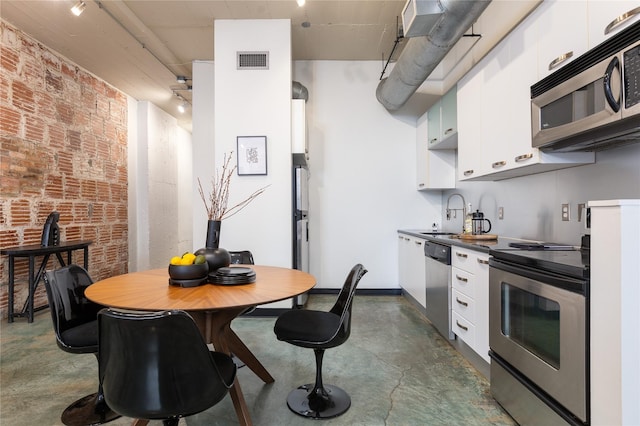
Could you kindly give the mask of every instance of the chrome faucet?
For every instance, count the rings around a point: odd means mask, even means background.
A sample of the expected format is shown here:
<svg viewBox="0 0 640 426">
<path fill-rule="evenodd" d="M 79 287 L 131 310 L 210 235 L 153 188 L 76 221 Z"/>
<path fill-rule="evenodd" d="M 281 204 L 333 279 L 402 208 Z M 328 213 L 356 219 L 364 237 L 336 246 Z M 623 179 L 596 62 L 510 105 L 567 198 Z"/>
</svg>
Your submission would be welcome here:
<svg viewBox="0 0 640 426">
<path fill-rule="evenodd" d="M 448 197 L 446 207 L 446 217 L 447 221 L 451 220 L 452 213 L 453 211 L 453 218 L 457 218 L 456 212 L 458 211 L 462 211 L 463 213 L 462 219 L 463 233 L 464 231 L 464 220 L 466 216 L 467 212 L 466 209 L 466 202 L 463 196 L 459 193 L 453 193 Z M 451 209 L 449 206 L 450 201 L 453 196 L 459 196 L 462 200 L 462 205 L 463 203 L 462 209 Z"/>
</svg>

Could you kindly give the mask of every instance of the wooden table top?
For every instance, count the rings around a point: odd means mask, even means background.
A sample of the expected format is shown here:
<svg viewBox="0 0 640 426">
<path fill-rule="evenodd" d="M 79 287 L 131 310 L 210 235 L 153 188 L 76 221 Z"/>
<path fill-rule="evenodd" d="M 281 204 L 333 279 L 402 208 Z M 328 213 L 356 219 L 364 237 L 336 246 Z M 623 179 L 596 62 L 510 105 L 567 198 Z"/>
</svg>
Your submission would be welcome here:
<svg viewBox="0 0 640 426">
<path fill-rule="evenodd" d="M 87 288 L 85 295 L 92 301 L 105 306 L 136 310 L 166 310 L 177 309 L 189 311 L 205 311 L 254 306 L 286 299 L 303 293 L 313 288 L 316 282 L 314 276 L 302 271 L 279 267 L 255 265 L 244 265 L 252 268 L 256 273 L 256 283 L 241 285 L 224 285 L 204 284 L 196 287 L 184 288 L 168 284 L 168 269 L 166 268 L 130 273 L 112 277 L 96 282 Z"/>
</svg>

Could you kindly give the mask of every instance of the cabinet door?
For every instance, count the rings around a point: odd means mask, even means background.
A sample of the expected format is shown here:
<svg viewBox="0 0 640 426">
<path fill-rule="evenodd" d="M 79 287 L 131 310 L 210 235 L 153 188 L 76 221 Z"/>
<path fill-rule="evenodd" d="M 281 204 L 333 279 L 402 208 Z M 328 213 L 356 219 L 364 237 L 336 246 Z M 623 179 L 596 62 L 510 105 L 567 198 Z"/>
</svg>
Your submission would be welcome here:
<svg viewBox="0 0 640 426">
<path fill-rule="evenodd" d="M 587 6 L 586 0 L 554 0 L 542 3 L 534 13 L 534 17 L 538 32 L 538 49 L 539 53 L 538 78 L 541 79 L 570 62 L 587 51 L 588 47 Z"/>
<path fill-rule="evenodd" d="M 416 166 L 417 186 L 417 190 L 440 189 L 446 189 L 455 188 L 456 154 L 456 150 L 436 150 L 432 151 L 428 149 L 427 133 L 428 123 L 428 113 L 418 119 L 418 124 L 416 132 L 416 156 L 417 162 Z"/>
<path fill-rule="evenodd" d="M 441 100 L 441 139 L 443 140 L 454 135 L 457 131 L 457 93 L 456 86 L 452 86 L 454 87 L 446 93 Z"/>
<path fill-rule="evenodd" d="M 491 362 L 488 354 L 489 350 L 489 255 L 482 253 L 476 253 L 475 262 L 475 345 L 474 349 L 486 362 Z"/>
<path fill-rule="evenodd" d="M 417 182 L 416 180 L 417 189 L 420 190 L 428 189 L 427 183 L 428 181 L 427 173 L 428 151 L 428 124 L 427 113 L 418 119 L 416 131 L 416 174 Z"/>
<path fill-rule="evenodd" d="M 407 236 L 405 234 L 405 241 L 407 245 L 407 260 L 408 264 L 406 271 L 405 283 L 403 289 L 424 308 L 426 305 L 426 272 L 425 267 L 424 240 L 419 238 Z"/>
<path fill-rule="evenodd" d="M 484 172 L 481 167 L 481 150 L 482 116 L 481 105 L 484 94 L 483 89 L 483 81 L 484 73 L 481 67 L 477 66 L 458 82 L 457 97 L 458 147 L 458 179 L 461 181 L 481 176 Z"/>
<path fill-rule="evenodd" d="M 640 7 L 640 3 L 636 0 L 590 0 L 587 2 L 588 18 L 588 28 L 589 32 L 588 43 L 588 48 L 593 48 L 608 38 L 634 23 L 640 20 L 640 14 L 633 15 L 628 19 L 618 25 L 607 34 L 605 34 L 605 29 L 618 17 Z"/>
<path fill-rule="evenodd" d="M 441 100 L 439 100 L 427 111 L 428 121 L 428 146 L 435 145 L 439 143 L 441 139 Z"/>
<path fill-rule="evenodd" d="M 398 278 L 400 287 L 405 288 L 407 285 L 407 278 L 409 274 L 408 272 L 410 267 L 409 264 L 409 242 L 410 240 L 408 236 L 403 234 L 398 234 Z"/>
</svg>

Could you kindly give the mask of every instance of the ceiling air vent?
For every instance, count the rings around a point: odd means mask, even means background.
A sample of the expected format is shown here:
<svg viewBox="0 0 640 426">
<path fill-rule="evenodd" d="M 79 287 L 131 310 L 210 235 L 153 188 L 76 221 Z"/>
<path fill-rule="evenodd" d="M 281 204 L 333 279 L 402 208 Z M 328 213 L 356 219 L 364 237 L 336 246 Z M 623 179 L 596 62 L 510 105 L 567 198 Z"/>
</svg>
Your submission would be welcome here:
<svg viewBox="0 0 640 426">
<path fill-rule="evenodd" d="M 269 70 L 269 52 L 237 52 L 237 70 Z"/>
</svg>

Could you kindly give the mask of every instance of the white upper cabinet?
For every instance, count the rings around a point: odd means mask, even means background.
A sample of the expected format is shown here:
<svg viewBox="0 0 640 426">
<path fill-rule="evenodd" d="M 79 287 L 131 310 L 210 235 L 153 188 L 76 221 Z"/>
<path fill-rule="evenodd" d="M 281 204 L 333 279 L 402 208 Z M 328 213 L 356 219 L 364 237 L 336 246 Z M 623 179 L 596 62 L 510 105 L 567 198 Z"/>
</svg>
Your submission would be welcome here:
<svg viewBox="0 0 640 426">
<path fill-rule="evenodd" d="M 564 168 L 594 162 L 595 154 L 586 152 L 566 153 L 547 153 L 531 146 L 531 113 L 530 86 L 540 79 L 541 62 L 549 63 L 547 58 L 556 53 L 543 52 L 543 42 L 539 40 L 539 35 L 547 30 L 548 22 L 556 22 L 555 18 L 549 18 L 558 6 L 563 13 L 568 13 L 567 4 L 576 2 L 553 1 L 545 2 L 503 40 L 469 73 L 458 84 L 458 180 L 498 180 Z M 582 26 L 582 39 L 586 39 L 586 27 Z M 566 34 L 573 31 L 564 26 Z M 554 47 L 549 39 L 547 48 Z M 557 39 L 563 38 L 556 34 Z"/>
<path fill-rule="evenodd" d="M 541 79 L 567 64 L 588 50 L 587 1 L 563 0 L 544 1 L 535 12 L 537 19 L 535 19 L 535 26 L 537 30 L 539 56 L 538 73 L 538 79 Z"/>
<path fill-rule="evenodd" d="M 427 113 L 428 117 L 428 148 L 433 150 L 438 149 L 453 149 L 457 148 L 457 91 L 455 85 L 446 94 L 431 107 Z"/>
<path fill-rule="evenodd" d="M 636 0 L 591 0 L 587 2 L 588 22 L 588 47 L 593 48 L 608 38 L 626 28 L 640 19 L 640 1 Z M 628 16 L 628 19 L 620 19 L 619 24 L 615 24 L 621 16 Z M 607 35 L 605 30 L 611 25 L 612 27 Z"/>
<path fill-rule="evenodd" d="M 418 119 L 416 134 L 416 156 L 417 186 L 417 190 L 440 189 L 446 189 L 455 188 L 455 169 L 456 151 L 452 149 L 432 151 L 428 149 L 428 129 L 431 123 L 428 119 L 428 112 Z"/>
</svg>

